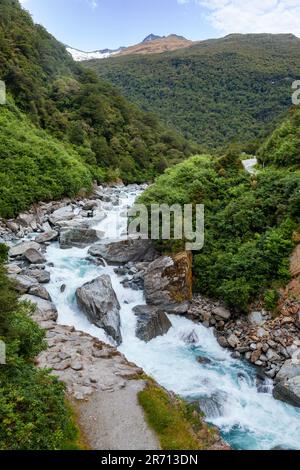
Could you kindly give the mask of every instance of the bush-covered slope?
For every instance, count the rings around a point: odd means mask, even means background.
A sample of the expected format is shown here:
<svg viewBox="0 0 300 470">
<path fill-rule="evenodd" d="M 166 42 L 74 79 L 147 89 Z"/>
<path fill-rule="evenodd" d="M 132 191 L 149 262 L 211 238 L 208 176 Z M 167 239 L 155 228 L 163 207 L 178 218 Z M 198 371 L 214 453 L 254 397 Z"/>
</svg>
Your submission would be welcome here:
<svg viewBox="0 0 300 470">
<path fill-rule="evenodd" d="M 6 343 L 6 365 L 0 365 L 0 450 L 53 450 L 64 449 L 72 446 L 76 439 L 77 435 L 69 409 L 65 402 L 64 387 L 56 378 L 50 376 L 47 371 L 38 370 L 33 364 L 35 356 L 44 349 L 44 332 L 30 319 L 31 307 L 23 303 L 19 303 L 15 292 L 11 283 L 8 279 L 3 265 L 6 259 L 7 248 L 0 244 L 0 340 Z"/>
<path fill-rule="evenodd" d="M 202 251 L 194 254 L 194 277 L 195 289 L 206 295 L 223 299 L 229 306 L 245 312 L 251 302 L 264 296 L 268 299 L 273 296 L 269 291 L 289 279 L 289 256 L 293 248 L 293 233 L 300 224 L 300 171 L 292 172 L 282 169 L 270 168 L 260 172 L 255 176 L 251 176 L 233 164 L 238 156 L 233 154 L 218 160 L 208 156 L 193 157 L 169 170 L 157 180 L 143 195 L 140 200 L 146 204 L 155 203 L 205 204 L 205 243 Z M 163 250 L 180 249 L 177 242 L 170 243 L 162 242 Z"/>
<path fill-rule="evenodd" d="M 88 61 L 85 66 L 92 68 L 103 78 L 118 86 L 126 97 L 143 108 L 158 113 L 160 117 L 180 131 L 186 136 L 195 140 L 205 147 L 216 148 L 233 141 L 246 142 L 260 138 L 272 130 L 282 113 L 288 112 L 291 102 L 291 83 L 300 77 L 300 39 L 290 35 L 231 35 L 222 39 L 205 41 L 182 50 L 164 54 L 115 57 L 104 60 Z"/>
<path fill-rule="evenodd" d="M 69 155 L 71 160 L 77 152 L 77 158 L 94 169 L 93 174 L 97 176 L 96 168 L 107 168 L 115 171 L 114 175 L 122 177 L 125 181 L 141 181 L 152 177 L 160 172 L 173 162 L 179 161 L 190 153 L 191 148 L 185 139 L 165 127 L 153 116 L 142 112 L 136 107 L 130 104 L 110 85 L 98 79 L 94 73 L 84 69 L 73 61 L 63 46 L 42 27 L 34 24 L 29 14 L 21 8 L 17 0 L 1 0 L 0 7 L 0 79 L 5 81 L 8 91 L 12 96 L 18 108 L 25 112 L 36 126 L 45 130 L 54 137 L 73 146 L 75 151 Z M 39 174 L 47 167 L 47 154 L 43 162 L 43 151 L 41 147 L 39 162 Z M 13 142 L 14 137 L 11 132 L 10 137 Z M 11 147 L 15 145 L 12 141 Z"/>
<path fill-rule="evenodd" d="M 285 121 L 279 126 L 261 147 L 259 153 L 259 160 L 265 165 L 274 165 L 280 167 L 287 167 L 300 168 L 300 107 L 296 107 L 291 110 L 289 115 Z"/>
<path fill-rule="evenodd" d="M 66 195 L 75 196 L 81 188 L 91 189 L 92 175 L 87 166 L 82 163 L 78 154 L 72 149 L 71 145 L 61 143 L 53 138 L 43 130 L 37 129 L 24 114 L 19 111 L 10 99 L 6 106 L 0 106 L 0 130 L 1 134 L 0 143 L 0 217 L 9 218 L 25 209 L 32 203 L 38 200 L 47 200 L 56 199 Z"/>
</svg>

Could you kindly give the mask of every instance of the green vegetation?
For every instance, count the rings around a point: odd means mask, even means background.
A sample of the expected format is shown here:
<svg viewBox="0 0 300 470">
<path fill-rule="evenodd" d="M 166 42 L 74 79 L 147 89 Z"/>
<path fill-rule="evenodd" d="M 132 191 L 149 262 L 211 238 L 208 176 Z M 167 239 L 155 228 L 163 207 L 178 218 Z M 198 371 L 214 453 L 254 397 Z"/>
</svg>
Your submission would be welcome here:
<svg viewBox="0 0 300 470">
<path fill-rule="evenodd" d="M 91 189 L 92 174 L 74 150 L 69 145 L 58 142 L 44 131 L 36 128 L 25 115 L 21 114 L 10 100 L 7 105 L 0 107 L 0 126 L 1 130 L 0 151 L 0 217 L 9 218 L 25 209 L 32 203 L 39 200 L 45 200 L 58 199 L 65 195 L 75 196 L 81 188 Z"/>
<path fill-rule="evenodd" d="M 188 48 L 169 53 L 149 55 L 133 55 L 90 61 L 83 64 L 96 71 L 98 75 L 119 87 L 124 95 L 143 109 L 157 113 L 166 122 L 172 125 L 186 137 L 197 141 L 204 148 L 218 148 L 233 142 L 247 143 L 253 141 L 257 147 L 257 141 L 272 131 L 275 125 L 288 110 L 291 104 L 292 82 L 300 77 L 300 61 L 299 56 L 300 40 L 292 35 L 231 35 L 222 39 L 203 41 Z"/>
<path fill-rule="evenodd" d="M 277 167 L 291 167 L 294 169 L 300 169 L 300 111 L 299 106 L 291 110 L 287 118 L 273 133 L 260 149 L 259 154 L 259 158 L 262 164 L 267 165 L 274 165 Z"/>
<path fill-rule="evenodd" d="M 151 179 L 173 163 L 179 162 L 191 153 L 192 147 L 183 137 L 162 125 L 154 116 L 142 112 L 135 106 L 130 104 L 110 85 L 98 79 L 94 72 L 86 70 L 74 62 L 63 46 L 42 27 L 34 24 L 29 14 L 21 8 L 17 0 L 2 0 L 0 6 L 0 79 L 5 81 L 10 98 L 8 105 L 0 107 L 0 181 L 1 185 L 0 216 L 11 217 L 34 200 L 55 198 L 74 193 L 82 186 L 89 188 L 93 179 L 97 180 L 122 178 L 125 182 L 139 182 Z M 25 171 L 24 181 L 20 182 L 20 174 Z M 21 115 L 19 110 L 26 114 L 28 119 Z"/>
<path fill-rule="evenodd" d="M 40 370 L 34 366 L 34 357 L 45 348 L 44 337 L 44 332 L 30 319 L 31 307 L 18 301 L 17 297 L 11 283 L 6 276 L 3 264 L 6 258 L 7 248 L 0 244 L 0 339 L 6 343 L 6 365 L 0 365 L 0 450 L 51 450 L 71 448 L 76 448 L 77 430 L 73 422 L 72 412 L 65 401 L 64 386 L 46 371 Z"/>
<path fill-rule="evenodd" d="M 207 450 L 215 443 L 217 436 L 216 431 L 205 423 L 201 415 L 193 406 L 188 404 L 182 400 L 171 395 L 163 389 L 154 384 L 151 380 L 145 389 L 139 393 L 139 401 L 145 412 L 147 421 L 156 433 L 160 441 L 162 450 Z"/>
<path fill-rule="evenodd" d="M 140 201 L 148 205 L 152 203 L 182 204 L 191 203 L 205 204 L 205 244 L 202 251 L 194 254 L 194 288 L 206 295 L 222 299 L 231 307 L 239 311 L 247 311 L 249 304 L 253 301 L 263 297 L 265 292 L 277 285 L 284 284 L 289 278 L 289 257 L 293 248 L 293 232 L 298 228 L 300 221 L 300 173 L 272 167 L 259 172 L 256 176 L 251 176 L 239 168 L 239 156 L 234 151 L 219 159 L 208 156 L 193 157 L 169 170 L 157 179 L 156 183 L 143 194 Z M 161 248 L 165 251 L 181 249 L 176 242 L 161 242 Z M 269 291 L 266 299 L 270 305 L 274 299 Z"/>
</svg>

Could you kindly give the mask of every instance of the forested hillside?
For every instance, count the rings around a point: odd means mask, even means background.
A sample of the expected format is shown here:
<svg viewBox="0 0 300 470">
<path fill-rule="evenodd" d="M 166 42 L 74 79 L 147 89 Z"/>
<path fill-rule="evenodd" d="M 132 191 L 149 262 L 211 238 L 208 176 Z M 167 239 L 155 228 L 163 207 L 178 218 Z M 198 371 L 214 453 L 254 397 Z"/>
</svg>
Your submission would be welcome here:
<svg viewBox="0 0 300 470">
<path fill-rule="evenodd" d="M 208 148 L 217 148 L 232 142 L 244 142 L 255 141 L 267 135 L 291 106 L 291 83 L 300 77 L 300 40 L 292 35 L 277 35 L 261 34 L 259 35 L 231 35 L 221 39 L 204 41 L 183 50 L 162 54 L 119 57 L 85 62 L 85 66 L 93 69 L 103 78 L 118 86 L 126 97 L 146 110 L 155 112 L 187 137 L 191 138 Z"/>
<path fill-rule="evenodd" d="M 291 167 L 300 169 L 300 111 L 299 107 L 294 107 L 290 112 L 288 116 L 278 128 L 271 135 L 260 149 L 259 154 L 260 161 L 265 165 L 273 164 L 278 167 Z"/>
<path fill-rule="evenodd" d="M 243 169 L 240 161 L 241 155 L 232 150 L 219 159 L 209 155 L 193 157 L 169 170 L 157 179 L 156 183 L 143 194 L 141 201 L 147 204 L 158 203 L 205 204 L 205 244 L 202 251 L 194 254 L 194 280 L 195 290 L 212 297 L 222 299 L 231 307 L 246 313 L 252 302 L 260 301 L 264 303 L 269 310 L 276 306 L 278 288 L 285 285 L 290 278 L 289 265 L 289 258 L 296 241 L 295 235 L 300 231 L 300 171 L 295 164 L 299 161 L 299 145 L 297 146 L 299 135 L 299 110 L 293 112 L 292 117 L 283 123 L 266 142 L 260 150 L 261 159 L 265 164 L 264 169 L 260 168 L 256 175 L 249 175 Z M 182 249 L 177 242 L 162 242 L 160 247 L 165 251 Z"/>
<path fill-rule="evenodd" d="M 110 85 L 98 79 L 94 73 L 84 69 L 73 61 L 63 46 L 42 27 L 34 24 L 29 14 L 21 8 L 17 0 L 0 0 L 0 79 L 5 81 L 9 96 L 9 106 L 0 106 L 1 131 L 0 150 L 0 180 L 1 194 L 0 215 L 10 216 L 38 197 L 59 197 L 64 194 L 71 194 L 79 187 L 88 187 L 94 178 L 100 180 L 120 177 L 127 181 L 141 181 L 152 178 L 172 163 L 181 160 L 191 153 L 192 148 L 186 140 L 173 131 L 165 127 L 153 116 L 140 111 L 136 106 L 130 104 Z M 58 156 L 57 165 L 62 167 L 71 165 L 76 176 L 73 183 L 71 171 L 66 177 L 54 171 L 55 158 L 49 149 L 55 149 L 54 154 Z M 19 173 L 23 158 L 24 181 L 20 182 Z M 19 110 L 25 113 L 36 129 L 32 127 Z M 27 177 L 30 172 L 35 174 L 35 181 Z M 18 180 L 17 188 L 12 186 L 13 180 Z M 3 172 L 4 165 L 11 180 Z M 47 134 L 39 134 L 42 128 Z M 27 145 L 19 145 L 23 140 Z M 8 128 L 16 130 L 8 132 Z"/>
</svg>

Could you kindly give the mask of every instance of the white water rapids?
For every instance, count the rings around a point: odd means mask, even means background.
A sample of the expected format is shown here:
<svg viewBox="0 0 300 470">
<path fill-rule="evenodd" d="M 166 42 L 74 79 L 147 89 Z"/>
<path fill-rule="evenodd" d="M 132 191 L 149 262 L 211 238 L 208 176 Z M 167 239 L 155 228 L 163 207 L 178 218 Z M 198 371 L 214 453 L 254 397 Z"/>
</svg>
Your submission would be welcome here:
<svg viewBox="0 0 300 470">
<path fill-rule="evenodd" d="M 270 449 L 277 446 L 300 449 L 300 410 L 275 400 L 272 396 L 271 384 L 266 384 L 260 392 L 256 382 L 256 370 L 246 363 L 233 359 L 228 351 L 220 347 L 213 335 L 213 331 L 179 316 L 169 315 L 173 326 L 165 336 L 157 338 L 146 344 L 135 337 L 136 319 L 132 310 L 134 306 L 144 304 L 143 292 L 124 288 L 121 283 L 122 278 L 115 274 L 113 267 L 96 266 L 86 259 L 88 249 L 77 249 L 61 250 L 57 242 L 49 246 L 47 250 L 47 261 L 53 263 L 51 270 L 51 282 L 48 289 L 59 312 L 58 322 L 88 333 L 104 341 L 108 341 L 104 331 L 90 324 L 84 314 L 80 312 L 76 305 L 75 292 L 77 288 L 103 274 L 109 274 L 121 306 L 121 315 L 123 343 L 119 349 L 128 359 L 144 369 L 146 373 L 152 376 L 162 385 L 188 399 L 200 402 L 209 422 L 219 427 L 225 440 L 235 449 Z M 127 205 L 132 205 L 138 193 L 135 187 L 119 188 L 122 204 L 118 206 L 107 206 L 107 218 L 94 227 L 105 232 L 107 238 L 114 238 L 114 226 L 118 222 L 120 233 L 125 229 L 126 219 L 120 217 Z M 194 330 L 199 339 L 198 344 L 192 345 L 186 343 L 183 338 Z M 210 360 L 209 364 L 201 364 L 196 360 L 200 355 Z M 61 292 L 61 284 L 66 284 L 65 292 Z"/>
</svg>

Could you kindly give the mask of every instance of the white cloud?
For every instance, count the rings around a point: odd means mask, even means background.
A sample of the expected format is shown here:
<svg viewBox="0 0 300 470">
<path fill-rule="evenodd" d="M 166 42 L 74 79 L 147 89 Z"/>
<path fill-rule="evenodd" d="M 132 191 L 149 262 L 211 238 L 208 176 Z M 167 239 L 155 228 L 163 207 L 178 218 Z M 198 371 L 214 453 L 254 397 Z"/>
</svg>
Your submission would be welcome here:
<svg viewBox="0 0 300 470">
<path fill-rule="evenodd" d="M 184 4 L 193 2 L 203 7 L 207 10 L 207 18 L 213 27 L 219 31 L 226 34 L 233 33 L 292 33 L 300 37 L 300 0 L 253 0 L 249 1 L 243 0 L 176 0 L 180 4 Z"/>
</svg>

